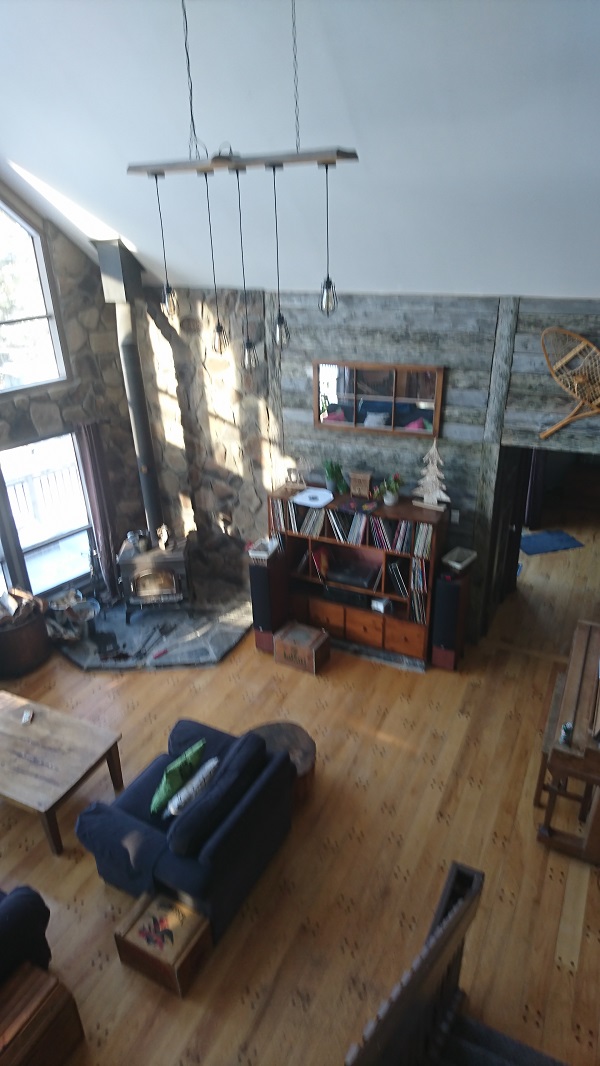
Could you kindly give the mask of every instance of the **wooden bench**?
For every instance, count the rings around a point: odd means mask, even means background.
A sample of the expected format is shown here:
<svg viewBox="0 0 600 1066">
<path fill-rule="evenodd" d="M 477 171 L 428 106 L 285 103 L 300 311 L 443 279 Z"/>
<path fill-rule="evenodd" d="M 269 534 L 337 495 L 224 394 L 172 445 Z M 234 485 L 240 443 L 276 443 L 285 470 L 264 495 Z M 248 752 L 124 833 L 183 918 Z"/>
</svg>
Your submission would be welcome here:
<svg viewBox="0 0 600 1066">
<path fill-rule="evenodd" d="M 537 839 L 561 852 L 594 864 L 600 864 L 600 702 L 599 679 L 600 653 L 600 624 L 579 620 L 576 627 L 561 696 L 557 685 L 552 699 L 542 747 L 541 760 L 534 800 L 538 805 L 543 791 L 547 791 L 548 797 L 543 824 L 538 827 Z M 552 821 L 557 799 L 565 798 L 580 804 L 579 820 L 586 822 L 584 834 L 567 832 L 553 826 Z M 569 781 L 581 782 L 582 792 L 569 791 Z M 564 738 L 561 727 L 570 722 L 570 736 Z"/>
<path fill-rule="evenodd" d="M 0 1066 L 60 1066 L 83 1038 L 83 1031 L 77 1007 L 72 995 L 61 983 L 55 975 L 24 962 L 0 987 Z"/>
<path fill-rule="evenodd" d="M 546 782 L 546 774 L 549 754 L 556 734 L 560 710 L 565 687 L 566 673 L 562 672 L 557 676 L 552 694 L 542 742 L 541 758 L 534 796 L 534 806 L 541 806 L 542 791 L 548 791 L 548 786 Z"/>
<path fill-rule="evenodd" d="M 571 792 L 568 788 L 568 779 L 564 779 L 556 786 L 546 780 L 549 756 L 558 731 L 559 719 L 565 689 L 566 673 L 562 672 L 557 676 L 551 698 L 550 705 L 542 742 L 542 750 L 539 770 L 534 795 L 534 806 L 542 806 L 541 800 L 542 792 L 548 792 L 554 800 L 556 793 L 562 797 L 580 803 L 579 819 L 584 822 L 587 817 L 593 794 L 593 787 L 586 784 L 582 793 Z"/>
</svg>

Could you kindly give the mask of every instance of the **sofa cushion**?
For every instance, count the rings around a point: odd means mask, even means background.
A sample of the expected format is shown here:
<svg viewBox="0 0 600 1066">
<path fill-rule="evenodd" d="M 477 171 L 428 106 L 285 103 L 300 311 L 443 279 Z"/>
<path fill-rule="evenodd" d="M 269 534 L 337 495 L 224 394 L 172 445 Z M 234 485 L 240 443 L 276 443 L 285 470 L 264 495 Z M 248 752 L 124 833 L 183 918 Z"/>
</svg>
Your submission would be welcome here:
<svg viewBox="0 0 600 1066">
<path fill-rule="evenodd" d="M 170 850 L 180 856 L 197 855 L 205 842 L 238 802 L 251 783 L 258 775 L 266 760 L 266 748 L 264 738 L 250 732 L 238 738 L 230 746 L 208 788 L 176 817 L 169 829 L 167 837 Z"/>
<path fill-rule="evenodd" d="M 383 412 L 367 412 L 364 421 L 364 425 L 367 427 L 380 427 L 388 425 L 391 419 L 391 415 Z"/>
<path fill-rule="evenodd" d="M 151 800 L 161 779 L 167 765 L 173 761 L 171 756 L 162 754 L 157 757 L 134 778 L 131 782 L 112 802 L 112 806 L 125 812 L 151 826 L 165 830 L 165 823 L 160 815 L 152 815 L 150 809 Z"/>
<path fill-rule="evenodd" d="M 215 757 L 204 762 L 189 781 L 169 800 L 163 814 L 163 818 L 180 814 L 203 791 L 207 788 L 219 765 L 219 759 Z"/>
<path fill-rule="evenodd" d="M 152 798 L 150 808 L 152 814 L 159 814 L 163 812 L 169 801 L 190 779 L 198 769 L 203 760 L 205 741 L 203 737 L 186 750 L 166 767 L 161 780 Z"/>
<path fill-rule="evenodd" d="M 338 421 L 342 422 L 346 420 L 345 417 L 344 411 L 341 407 L 335 408 L 329 407 L 327 413 L 322 420 L 326 421 Z"/>
<path fill-rule="evenodd" d="M 168 752 L 172 759 L 180 754 L 198 740 L 204 738 L 207 743 L 203 754 L 206 759 L 216 757 L 222 760 L 227 750 L 237 738 L 231 734 L 191 719 L 180 719 L 172 729 L 169 736 L 168 745 Z"/>
<path fill-rule="evenodd" d="M 50 916 L 50 911 L 39 893 L 28 886 L 19 886 L 3 897 L 0 903 L 0 982 L 23 962 L 27 961 L 46 970 L 52 955 L 45 936 Z"/>
</svg>

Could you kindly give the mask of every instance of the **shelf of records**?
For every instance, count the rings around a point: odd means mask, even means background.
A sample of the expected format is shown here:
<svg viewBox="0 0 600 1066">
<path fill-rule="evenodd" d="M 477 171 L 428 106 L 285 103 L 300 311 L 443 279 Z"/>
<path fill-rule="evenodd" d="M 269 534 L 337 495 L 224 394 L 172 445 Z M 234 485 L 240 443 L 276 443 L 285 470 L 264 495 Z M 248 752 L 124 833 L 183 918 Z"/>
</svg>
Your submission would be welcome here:
<svg viewBox="0 0 600 1066">
<path fill-rule="evenodd" d="M 401 554 L 417 555 L 423 558 L 430 558 L 433 528 L 432 522 L 414 519 L 417 508 L 408 501 L 391 507 L 371 507 L 370 511 L 362 510 L 351 497 L 342 497 L 326 507 L 313 507 L 296 504 L 293 499 L 272 495 L 268 500 L 270 533 L 285 532 L 356 545 L 368 545 Z M 404 517 L 398 512 L 408 509 L 413 517 Z"/>
<path fill-rule="evenodd" d="M 321 508 L 297 504 L 285 488 L 273 494 L 268 499 L 269 532 L 279 536 L 287 558 L 290 580 L 296 591 L 303 587 L 311 595 L 342 596 L 342 590 L 357 593 L 356 603 L 366 608 L 374 606 L 367 598 L 390 600 L 390 608 L 396 617 L 424 626 L 428 626 L 430 611 L 430 591 L 433 585 L 434 568 L 440 553 L 447 524 L 447 514 L 439 511 L 428 511 L 406 499 L 391 507 L 341 496 Z"/>
</svg>

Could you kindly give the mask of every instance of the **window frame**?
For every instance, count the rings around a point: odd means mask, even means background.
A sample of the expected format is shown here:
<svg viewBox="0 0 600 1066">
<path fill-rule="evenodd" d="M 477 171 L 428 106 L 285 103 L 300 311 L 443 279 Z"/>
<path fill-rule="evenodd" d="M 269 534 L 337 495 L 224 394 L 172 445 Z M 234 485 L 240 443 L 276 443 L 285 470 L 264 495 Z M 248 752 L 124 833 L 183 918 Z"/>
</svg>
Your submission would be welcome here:
<svg viewBox="0 0 600 1066">
<path fill-rule="evenodd" d="M 0 465 L 0 569 L 8 588 L 15 587 L 31 592 L 31 585 L 27 564 L 27 556 L 40 548 L 45 547 L 82 532 L 87 532 L 91 560 L 97 553 L 96 539 L 87 486 L 79 446 L 75 432 L 68 431 L 57 436 L 70 436 L 72 443 L 89 522 L 82 526 L 78 526 L 58 535 L 53 535 L 44 540 L 30 545 L 26 548 L 22 547 L 12 510 L 4 474 Z M 91 579 L 90 568 L 79 574 L 35 594 L 45 598 L 67 588 L 87 586 Z M 33 444 L 41 444 L 53 437 L 27 442 Z M 11 447 L 22 447 L 16 444 Z M 4 450 L 10 451 L 10 447 Z"/>
<path fill-rule="evenodd" d="M 64 326 L 62 321 L 58 286 L 54 275 L 50 247 L 45 228 L 45 220 L 0 180 L 0 207 L 27 231 L 32 240 L 42 295 L 46 312 L 45 318 L 48 324 L 56 360 L 58 373 L 56 377 L 30 384 L 4 388 L 0 387 L 0 402 L 3 397 L 13 397 L 20 393 L 47 390 L 53 386 L 59 386 L 72 378 Z M 32 316 L 19 321 L 35 321 L 44 316 Z M 0 325 L 11 322 L 0 318 Z"/>
</svg>

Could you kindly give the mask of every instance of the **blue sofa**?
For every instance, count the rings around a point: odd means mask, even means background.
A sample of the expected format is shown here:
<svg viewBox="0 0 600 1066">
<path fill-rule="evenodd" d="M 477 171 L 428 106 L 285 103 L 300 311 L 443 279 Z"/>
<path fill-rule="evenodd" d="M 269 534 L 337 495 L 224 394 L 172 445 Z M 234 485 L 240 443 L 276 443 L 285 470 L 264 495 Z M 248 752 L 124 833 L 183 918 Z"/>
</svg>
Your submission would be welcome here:
<svg viewBox="0 0 600 1066">
<path fill-rule="evenodd" d="M 28 962 L 46 970 L 52 956 L 46 938 L 46 931 L 50 916 L 49 910 L 39 893 L 27 886 L 20 886 L 7 893 L 0 891 L 0 981 L 3 981 L 24 962 Z"/>
<path fill-rule="evenodd" d="M 94 854 L 99 875 L 108 883 L 135 896 L 148 892 L 165 892 L 194 907 L 208 918 L 215 943 L 221 936 L 290 829 L 295 770 L 286 752 L 269 753 L 262 737 L 250 732 L 238 737 L 185 718 L 176 724 L 168 739 L 168 753 L 159 755 L 111 804 L 94 803 L 80 814 L 75 829 L 80 842 Z M 200 739 L 205 738 L 204 759 L 219 758 L 219 767 L 206 789 L 177 816 L 165 819 L 150 812 L 151 799 L 168 763 Z"/>
</svg>

